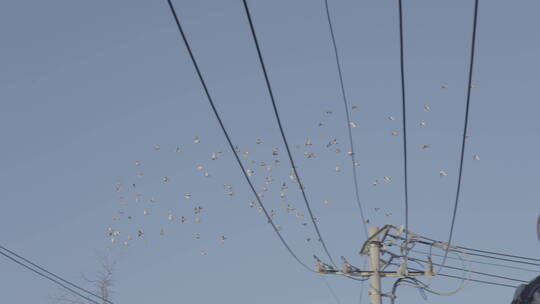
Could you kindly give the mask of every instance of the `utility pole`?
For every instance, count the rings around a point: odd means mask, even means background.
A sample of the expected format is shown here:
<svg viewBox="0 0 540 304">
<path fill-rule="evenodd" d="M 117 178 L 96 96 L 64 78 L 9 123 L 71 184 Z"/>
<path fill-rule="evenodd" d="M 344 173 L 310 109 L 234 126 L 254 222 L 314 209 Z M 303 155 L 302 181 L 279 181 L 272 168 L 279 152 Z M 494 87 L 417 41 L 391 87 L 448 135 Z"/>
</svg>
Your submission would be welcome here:
<svg viewBox="0 0 540 304">
<path fill-rule="evenodd" d="M 382 296 L 393 297 L 392 295 L 382 293 L 381 288 L 381 278 L 390 277 L 402 278 L 416 276 L 432 276 L 429 266 L 427 271 L 410 271 L 407 269 L 406 262 L 395 271 L 391 271 L 381 270 L 381 261 L 380 256 L 383 251 L 382 244 L 388 235 L 391 229 L 395 229 L 398 236 L 403 233 L 404 228 L 400 228 L 389 225 L 380 228 L 373 226 L 368 228 L 368 238 L 364 243 L 359 253 L 363 255 L 369 255 L 370 261 L 370 270 L 362 270 L 348 263 L 344 257 L 341 257 L 343 265 L 342 270 L 336 268 L 321 261 L 318 257 L 314 256 L 316 263 L 316 271 L 321 274 L 329 274 L 340 275 L 350 277 L 363 277 L 370 280 L 369 294 L 370 298 L 370 304 L 382 304 Z M 382 260 L 383 264 L 389 264 L 389 262 Z"/>
<path fill-rule="evenodd" d="M 371 267 L 372 274 L 370 276 L 370 288 L 369 293 L 371 301 L 371 304 L 382 304 L 381 293 L 381 279 L 379 271 L 380 271 L 380 239 L 377 233 L 380 230 L 375 226 L 371 226 L 368 231 L 369 231 L 369 240 L 372 240 L 369 244 L 369 251 Z"/>
</svg>

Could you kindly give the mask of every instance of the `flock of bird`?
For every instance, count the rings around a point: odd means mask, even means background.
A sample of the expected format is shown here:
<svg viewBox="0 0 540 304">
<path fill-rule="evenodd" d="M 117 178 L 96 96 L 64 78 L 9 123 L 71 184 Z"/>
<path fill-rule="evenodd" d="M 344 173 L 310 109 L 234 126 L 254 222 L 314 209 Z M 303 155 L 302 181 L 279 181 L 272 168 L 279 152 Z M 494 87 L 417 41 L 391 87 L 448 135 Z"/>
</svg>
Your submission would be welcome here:
<svg viewBox="0 0 540 304">
<path fill-rule="evenodd" d="M 246 167 L 246 173 L 252 180 L 256 176 L 264 176 L 257 195 L 262 199 L 267 195 L 274 195 L 269 190 L 271 185 L 278 184 L 279 199 L 282 203 L 282 211 L 296 219 L 303 226 L 309 225 L 305 214 L 301 213 L 292 203 L 288 202 L 287 193 L 290 185 L 294 190 L 299 189 L 298 181 L 293 171 L 290 171 L 288 180 L 276 181 L 271 175 L 272 170 L 281 163 L 280 159 L 281 153 L 280 149 L 273 147 L 269 152 L 272 157 L 272 161 L 257 161 L 251 159 L 250 151 L 241 151 L 239 147 L 235 147 L 235 153 L 239 154 Z M 126 246 L 136 240 L 142 240 L 146 242 L 151 235 L 147 235 L 143 229 L 136 229 L 129 233 L 125 233 L 113 228 L 118 221 L 129 221 L 136 224 L 140 216 L 152 216 L 150 209 L 143 207 L 152 205 L 142 204 L 143 196 L 138 190 L 136 183 L 125 184 L 121 181 L 116 181 L 115 188 L 120 209 L 112 219 L 114 223 L 105 230 L 112 244 L 120 244 Z M 294 148 L 303 150 L 303 156 L 307 159 L 317 158 L 312 146 L 323 147 L 337 154 L 342 154 L 342 147 L 336 138 L 333 138 L 326 143 L 316 144 L 308 137 L 303 143 L 295 144 Z M 195 205 L 191 214 L 175 215 L 171 210 L 163 220 L 173 223 L 178 223 L 182 224 L 191 223 L 199 224 L 204 216 L 206 207 Z M 141 206 L 142 210 L 131 212 L 126 211 L 130 205 L 126 197 L 129 193 L 134 193 L 135 210 Z M 196 163 L 195 168 L 206 178 L 211 178 L 210 174 L 202 163 Z M 384 175 L 382 178 L 373 180 L 371 185 L 376 186 L 382 183 L 391 183 L 392 178 Z M 235 196 L 235 192 L 231 184 L 222 184 L 226 196 Z M 223 152 L 210 152 L 209 162 L 219 160 Z M 254 201 L 248 202 L 248 207 L 257 209 L 262 214 L 262 208 Z M 372 208 L 376 212 L 380 212 L 387 217 L 392 216 L 392 212 L 378 208 Z M 178 196 L 184 199 L 193 201 L 192 193 L 184 193 Z M 203 238 L 201 232 L 193 231 L 192 238 L 196 240 Z M 228 238 L 224 235 L 218 235 L 216 242 L 225 243 Z M 163 176 L 159 182 L 166 184 L 171 183 L 171 178 Z M 197 146 L 201 141 L 201 137 L 195 136 L 192 143 Z M 268 215 L 273 219 L 278 212 L 271 208 Z M 438 172 L 441 179 L 449 174 L 443 169 Z M 421 120 L 417 125 L 422 128 L 427 126 L 427 122 Z M 174 149 L 174 153 L 182 153 L 184 149 L 178 146 Z M 135 176 L 139 179 L 144 177 L 143 171 L 138 171 Z M 159 236 L 163 238 L 166 234 L 165 229 L 159 229 Z M 263 145 L 263 140 L 259 138 L 254 140 L 256 145 Z M 162 150 L 161 145 L 154 145 L 153 150 L 157 152 Z M 423 105 L 423 111 L 429 112 L 432 108 L 428 105 Z M 391 130 L 390 136 L 399 136 L 398 130 Z M 431 145 L 423 144 L 419 148 L 423 150 L 429 149 Z M 140 169 L 141 161 L 134 161 L 134 167 Z M 357 123 L 350 121 L 350 128 L 358 128 Z M 306 235 L 305 241 L 310 243 L 314 238 Z M 336 174 L 342 171 L 341 166 L 335 166 Z M 153 198 L 148 198 L 148 202 L 153 204 L 157 201 Z M 322 200 L 324 205 L 332 204 L 330 200 Z M 325 127 L 325 122 L 319 122 L 317 127 Z M 393 116 L 387 116 L 388 120 L 393 121 L 397 118 Z M 204 256 L 208 254 L 206 250 L 201 250 L 200 254 Z M 327 110 L 324 115 L 332 115 L 333 111 Z M 480 160 L 479 155 L 474 155 L 473 160 Z M 353 111 L 359 109 L 354 104 L 351 108 Z M 284 229 L 281 225 L 276 225 L 278 230 Z M 352 152 L 347 150 L 346 155 L 352 156 Z M 449 86 L 444 84 L 440 87 L 444 89 Z M 357 166 L 360 164 L 356 162 L 351 165 Z M 369 224 L 369 218 L 365 221 Z M 287 160 L 287 166 L 290 167 Z"/>
</svg>

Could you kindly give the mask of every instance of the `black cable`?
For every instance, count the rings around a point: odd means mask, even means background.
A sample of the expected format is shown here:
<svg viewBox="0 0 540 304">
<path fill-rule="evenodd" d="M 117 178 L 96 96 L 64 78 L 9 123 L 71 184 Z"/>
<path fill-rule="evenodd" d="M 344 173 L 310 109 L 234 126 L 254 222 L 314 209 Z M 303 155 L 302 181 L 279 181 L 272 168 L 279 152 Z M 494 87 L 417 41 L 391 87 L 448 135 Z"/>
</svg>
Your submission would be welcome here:
<svg viewBox="0 0 540 304">
<path fill-rule="evenodd" d="M 472 82 L 474 62 L 475 49 L 476 37 L 477 21 L 479 0 L 475 0 L 473 25 L 469 67 L 468 85 L 466 101 L 465 118 L 462 140 L 460 161 L 458 179 L 455 200 L 451 222 L 451 225 L 447 244 L 451 244 L 459 200 L 460 195 L 462 175 L 464 159 L 466 141 L 467 137 L 468 123 L 469 112 L 471 91 L 472 87 Z M 442 263 L 444 265 L 446 261 L 448 255 L 449 247 L 445 250 L 445 256 Z"/>
<path fill-rule="evenodd" d="M 110 304 L 114 304 L 114 303 L 88 290 L 68 281 L 57 275 L 34 263 L 20 255 L 16 253 L 1 245 L 0 244 L 0 249 L 1 249 L 18 258 L 31 265 L 48 274 L 65 283 L 86 293 Z"/>
<path fill-rule="evenodd" d="M 506 287 L 513 288 L 517 288 L 518 286 L 511 285 L 493 282 L 481 280 L 474 279 L 468 278 L 464 278 L 459 276 L 451 275 L 447 274 L 437 273 L 437 276 L 440 276 L 452 278 L 469 281 L 480 283 L 488 284 L 493 285 Z M 416 271 L 421 271 L 421 270 L 413 268 L 411 268 L 411 270 Z"/>
<path fill-rule="evenodd" d="M 490 254 L 494 255 L 498 255 L 508 257 L 516 258 L 534 261 L 540 261 L 540 259 L 513 255 L 502 253 L 493 252 L 489 251 L 482 250 L 469 248 L 460 246 L 457 246 L 457 248 L 465 250 L 478 252 Z"/>
<path fill-rule="evenodd" d="M 500 286 L 512 288 L 516 288 L 519 286 L 505 284 L 487 281 L 461 277 L 452 275 L 438 273 L 437 275 L 443 276 L 445 277 L 454 278 L 458 279 L 471 281 L 474 282 L 487 284 Z"/>
<path fill-rule="evenodd" d="M 408 189 L 407 150 L 407 144 L 406 117 L 406 104 L 405 83 L 404 60 L 404 50 L 403 27 L 403 19 L 402 0 L 398 0 L 399 16 L 399 25 L 400 47 L 400 59 L 401 81 L 402 108 L 402 115 L 403 143 L 404 165 L 404 183 L 405 205 L 405 232 L 407 240 L 408 238 L 408 229 L 409 225 L 408 220 L 409 209 L 408 198 Z"/>
<path fill-rule="evenodd" d="M 300 189 L 307 209 L 319 239 L 323 247 L 325 252 L 333 265 L 336 266 L 320 232 L 307 198 L 306 194 L 291 153 L 280 118 L 268 75 L 254 27 L 250 11 L 246 0 L 243 0 L 243 2 L 250 28 L 257 52 L 259 60 L 264 76 L 266 84 L 273 108 L 282 139 L 286 148 L 287 154 Z"/>
<path fill-rule="evenodd" d="M 355 192 L 356 202 L 358 206 L 360 212 L 361 218 L 363 225 L 366 238 L 368 238 L 368 231 L 364 214 L 359 194 L 359 188 L 357 178 L 356 162 L 355 155 L 353 138 L 352 133 L 351 123 L 348 100 L 347 100 L 342 71 L 338 50 L 333 28 L 331 17 L 328 4 L 328 0 L 325 0 L 325 5 L 327 18 L 329 26 L 330 33 L 335 56 L 336 63 L 339 79 L 342 97 L 345 108 L 347 123 L 348 135 L 350 147 L 351 157 L 353 176 L 353 180 L 355 188 Z"/>
<path fill-rule="evenodd" d="M 432 262 L 433 265 L 439 266 L 450 269 L 459 270 L 472 273 L 490 277 L 503 279 L 524 283 L 528 283 L 528 281 L 524 280 L 516 279 L 504 276 L 497 275 L 488 273 L 471 270 L 461 268 L 447 265 L 444 265 Z M 428 263 L 428 261 L 416 258 L 410 257 L 408 259 L 426 263 Z"/>
<path fill-rule="evenodd" d="M 390 297 L 391 301 L 391 304 L 395 303 L 397 287 L 399 286 L 402 281 L 410 284 L 418 286 L 419 289 L 418 289 L 422 297 L 426 300 L 426 296 L 423 287 L 425 287 L 425 284 L 424 284 L 420 281 L 411 277 L 403 277 L 405 278 L 400 278 L 395 281 L 393 285 L 392 290 Z"/>
<path fill-rule="evenodd" d="M 509 259 L 496 257 L 482 254 L 466 252 L 468 253 L 465 254 L 469 255 L 483 257 L 497 260 L 506 261 L 510 262 L 523 264 L 535 266 L 540 266 L 540 264 L 522 261 L 513 260 Z"/>
<path fill-rule="evenodd" d="M 517 267 L 508 265 L 493 263 L 479 261 L 475 260 L 471 260 L 467 259 L 467 262 L 472 263 L 501 267 L 511 269 L 520 270 L 535 273 L 537 274 L 540 273 L 540 270 L 533 270 L 525 268 Z M 433 256 L 444 257 L 444 255 L 443 255 L 432 253 L 427 252 L 419 250 L 414 250 L 414 249 L 410 251 L 413 252 L 420 253 Z M 449 257 L 446 258 L 449 259 L 456 260 L 460 260 L 459 258 Z"/>
<path fill-rule="evenodd" d="M 229 146 L 249 186 L 257 200 L 267 219 L 283 245 L 296 261 L 306 269 L 311 272 L 315 272 L 315 271 L 302 262 L 290 247 L 281 234 L 267 211 L 248 176 L 245 168 L 236 152 L 233 144 L 227 131 L 217 110 L 198 65 L 182 27 L 175 9 L 171 1 L 172 0 L 168 0 L 169 6 L 177 25 L 179 31 L 184 42 L 199 79 L 204 90 L 213 112 L 225 136 Z"/>
<path fill-rule="evenodd" d="M 85 296 L 71 288 L 63 284 L 57 280 L 32 268 L 19 261 L 5 253 L 1 251 L 0 250 L 0 254 L 11 260 L 16 263 L 25 268 L 51 281 L 67 290 L 72 293 L 90 302 L 95 304 L 99 304 L 99 303 L 86 296 Z M 95 296 L 101 299 L 110 303 L 110 302 L 98 296 Z M 70 285 L 72 285 L 71 282 Z"/>
<path fill-rule="evenodd" d="M 510 262 L 523 264 L 535 266 L 540 266 L 540 264 L 516 260 L 514 260 L 503 258 L 492 256 L 481 254 L 469 252 L 465 253 L 468 255 L 483 257 L 498 260 Z M 432 241 L 431 243 L 429 242 L 424 241 L 416 239 L 412 240 L 412 242 L 430 246 L 434 245 L 434 243 L 443 244 L 442 242 L 436 241 L 425 237 L 421 237 Z M 389 235 L 393 238 L 397 239 L 406 240 L 402 237 Z M 452 248 L 458 248 L 459 250 L 459 246 L 449 246 Z"/>
</svg>

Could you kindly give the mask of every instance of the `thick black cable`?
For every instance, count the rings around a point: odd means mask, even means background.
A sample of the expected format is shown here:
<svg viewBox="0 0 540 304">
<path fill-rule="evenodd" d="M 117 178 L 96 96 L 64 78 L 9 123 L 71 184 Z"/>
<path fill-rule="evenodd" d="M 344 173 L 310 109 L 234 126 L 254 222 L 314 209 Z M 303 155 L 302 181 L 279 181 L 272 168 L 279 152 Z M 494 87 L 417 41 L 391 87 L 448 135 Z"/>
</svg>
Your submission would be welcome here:
<svg viewBox="0 0 540 304">
<path fill-rule="evenodd" d="M 283 245 L 296 261 L 306 269 L 311 272 L 315 272 L 315 271 L 302 262 L 285 240 L 279 231 L 257 193 L 250 179 L 244 166 L 235 150 L 233 143 L 225 127 L 214 103 L 200 69 L 192 51 L 186 36 L 180 23 L 179 18 L 173 5 L 171 0 L 168 0 L 168 3 L 180 33 L 190 57 L 210 105 L 215 116 L 224 134 L 230 148 L 249 186 L 270 224 Z"/>
<path fill-rule="evenodd" d="M 285 145 L 289 160 L 303 197 L 307 209 L 319 239 L 327 256 L 332 264 L 336 267 L 332 257 L 327 247 L 321 234 L 312 211 L 307 198 L 305 191 L 292 156 L 285 134 L 278 111 L 270 81 L 262 55 L 261 49 L 257 37 L 249 8 L 246 0 L 242 0 L 243 2 L 246 14 L 249 24 L 251 32 L 258 56 L 259 61 L 264 75 L 265 81 L 271 101 L 273 109 L 284 145 Z"/>
<path fill-rule="evenodd" d="M 479 0 L 475 0 L 474 9 L 474 14 L 472 34 L 469 67 L 469 73 L 466 102 L 465 117 L 464 127 L 463 131 L 461 147 L 460 163 L 459 167 L 458 180 L 455 199 L 449 235 L 447 244 L 451 244 L 454 229 L 458 206 L 460 194 L 462 177 L 463 167 L 465 152 L 465 148 L 467 136 L 469 115 L 470 101 L 471 94 L 475 52 L 476 36 L 477 23 L 478 9 Z M 447 247 L 442 263 L 444 266 L 446 261 L 450 247 Z"/>
<path fill-rule="evenodd" d="M 342 72 L 342 68 L 336 41 L 334 32 L 333 27 L 331 15 L 329 9 L 328 0 L 325 0 L 325 4 L 326 12 L 335 58 L 339 79 L 342 97 L 345 108 L 346 117 L 347 121 L 347 125 L 348 135 L 350 147 L 353 176 L 353 180 L 355 188 L 355 194 L 356 202 L 358 206 L 360 213 L 366 238 L 368 238 L 368 231 L 362 205 L 360 199 L 358 182 L 356 164 L 356 159 L 354 145 L 349 108 L 349 103 L 347 99 Z"/>
<path fill-rule="evenodd" d="M 524 280 L 511 278 L 506 276 L 502 276 L 494 274 L 482 272 L 471 270 L 465 269 L 458 267 L 446 265 L 439 264 L 434 262 L 432 262 L 433 265 L 440 266 L 443 268 L 458 270 L 459 270 L 472 273 L 490 277 L 509 280 L 524 283 L 528 283 L 528 281 Z M 426 263 L 428 263 L 428 261 L 416 258 L 410 257 L 408 257 L 408 259 Z"/>
<path fill-rule="evenodd" d="M 467 262 L 472 263 L 485 265 L 501 267 L 510 269 L 519 270 L 530 272 L 538 274 L 540 273 L 540 269 L 538 270 L 532 270 L 530 269 L 513 266 L 495 263 L 485 262 L 474 260 L 467 259 Z M 437 254 L 419 250 L 412 249 L 411 252 L 420 253 L 428 255 L 440 257 L 444 257 L 444 255 Z M 446 258 L 449 259 L 456 260 L 460 260 L 459 258 L 449 257 Z"/>
<path fill-rule="evenodd" d="M 16 257 L 25 262 L 55 278 L 69 285 L 101 300 L 106 302 L 110 304 L 114 304 L 114 303 L 88 290 L 68 281 L 57 275 L 38 265 L 18 254 L 1 245 L 0 244 L 0 249 L 1 249 Z"/>
<path fill-rule="evenodd" d="M 38 275 L 51 281 L 72 293 L 90 302 L 95 304 L 99 304 L 98 302 L 84 295 L 69 287 L 65 285 L 59 281 L 53 278 L 34 269 L 3 252 L 0 249 L 0 254 L 11 260 L 16 263 L 25 268 L 33 272 Z M 108 302 L 108 301 L 98 296 L 95 296 L 103 300 Z"/>
<path fill-rule="evenodd" d="M 398 0 L 399 18 L 399 25 L 400 47 L 400 66 L 401 86 L 402 108 L 402 118 L 403 140 L 404 169 L 404 184 L 405 206 L 405 232 L 407 240 L 408 238 L 408 232 L 409 222 L 408 217 L 409 213 L 408 192 L 408 170 L 407 163 L 408 165 L 407 152 L 407 142 L 406 119 L 406 99 L 405 86 L 404 51 L 403 24 L 403 19 L 402 0 Z"/>
</svg>

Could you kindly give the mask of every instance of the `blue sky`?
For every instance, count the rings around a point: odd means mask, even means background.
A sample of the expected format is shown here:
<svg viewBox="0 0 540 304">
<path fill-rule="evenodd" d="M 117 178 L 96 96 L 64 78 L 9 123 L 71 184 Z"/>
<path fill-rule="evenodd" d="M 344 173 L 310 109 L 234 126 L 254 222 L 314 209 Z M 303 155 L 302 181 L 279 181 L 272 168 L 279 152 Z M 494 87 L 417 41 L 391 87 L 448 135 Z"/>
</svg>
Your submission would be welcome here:
<svg viewBox="0 0 540 304">
<path fill-rule="evenodd" d="M 335 303 L 321 279 L 298 266 L 281 245 L 260 212 L 248 205 L 253 199 L 207 103 L 165 1 L 129 1 L 3 1 L 0 5 L 2 48 L 0 80 L 0 181 L 3 186 L 0 225 L 2 244 L 69 279 L 82 283 L 80 272 L 90 275 L 99 269 L 95 252 L 108 254 L 117 260 L 115 303 L 207 303 L 217 301 L 243 303 Z M 477 52 L 462 192 L 454 239 L 459 245 L 538 257 L 539 251 L 535 225 L 539 211 L 537 179 L 539 168 L 538 83 L 540 79 L 538 2 L 530 0 L 515 2 L 494 0 L 480 2 Z M 294 155 L 325 239 L 334 257 L 344 255 L 357 266 L 364 261 L 357 253 L 364 239 L 354 196 L 346 137 L 346 125 L 323 1 L 252 1 L 251 9 L 287 135 L 294 148 Z M 410 230 L 444 241 L 448 232 L 457 178 L 460 139 L 463 125 L 473 1 L 404 1 L 410 185 Z M 256 171 L 252 178 L 259 189 L 270 174 L 274 180 L 263 198 L 295 251 L 312 266 L 312 254 L 323 255 L 320 247 L 313 239 L 313 227 L 286 213 L 279 196 L 281 182 L 288 182 L 287 201 L 304 213 L 300 194 L 289 181 L 289 168 L 240 1 L 174 1 L 199 63 L 234 143 L 250 155 L 243 160 Z M 368 218 L 376 225 L 403 225 L 402 137 L 391 135 L 392 130 L 400 131 L 401 119 L 397 9 L 395 1 L 330 1 L 349 101 L 358 107 L 352 114 L 354 139 L 358 157 L 361 198 Z M 3 298 L 8 303 L 48 303 L 49 297 L 63 293 L 56 287 L 6 260 L 0 260 Z M 430 296 L 427 303 L 452 303 L 476 300 L 507 304 L 514 290 L 473 284 L 451 298 Z M 340 278 L 327 278 L 343 303 L 358 303 L 360 284 Z M 121 239 L 144 230 L 144 241 L 136 238 L 127 246 L 111 243 L 106 227 L 121 231 Z M 273 162 L 272 147 L 280 150 L 280 163 L 267 173 L 258 164 Z M 401 301 L 419 301 L 417 291 L 403 288 L 398 291 Z M 449 289 L 459 282 L 436 277 L 436 286 Z M 303 154 L 308 137 L 316 157 L 308 159 Z M 167 221 L 168 214 L 188 217 L 188 223 Z M 194 223 L 193 207 L 202 206 L 201 223 Z M 336 137 L 340 154 L 324 146 Z M 236 195 L 228 196 L 222 184 L 231 184 Z M 124 193 L 114 192 L 117 181 L 123 182 Z M 124 196 L 129 205 L 120 207 L 118 196 Z M 530 280 L 524 273 L 504 273 Z M 211 161 L 212 152 L 221 152 L 219 159 Z M 374 208 L 393 213 L 388 218 Z M 440 169 L 448 172 L 448 177 L 439 177 Z M 138 192 L 141 202 L 133 200 Z"/>
</svg>

